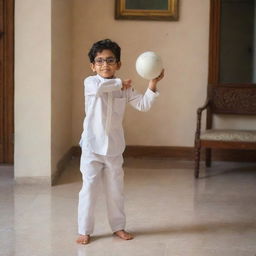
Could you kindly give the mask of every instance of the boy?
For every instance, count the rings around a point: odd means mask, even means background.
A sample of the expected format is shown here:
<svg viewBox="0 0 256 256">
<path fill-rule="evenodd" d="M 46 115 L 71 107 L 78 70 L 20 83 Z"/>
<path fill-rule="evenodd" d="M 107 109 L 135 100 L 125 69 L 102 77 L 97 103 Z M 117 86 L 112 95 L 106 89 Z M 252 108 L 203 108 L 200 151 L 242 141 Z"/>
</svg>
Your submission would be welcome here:
<svg viewBox="0 0 256 256">
<path fill-rule="evenodd" d="M 96 42 L 90 50 L 88 55 L 90 59 L 92 72 L 96 72 L 96 76 L 90 76 L 84 80 L 86 105 L 86 115 L 83 126 L 84 128 L 81 138 L 80 145 L 82 149 L 80 168 L 83 178 L 83 185 L 79 194 L 78 217 L 78 228 L 79 236 L 76 243 L 87 244 L 90 242 L 90 236 L 93 232 L 94 224 L 94 210 L 99 182 L 102 177 L 106 196 L 108 216 L 109 222 L 112 230 L 115 235 L 125 240 L 133 239 L 133 235 L 125 231 L 125 218 L 124 207 L 123 184 L 123 177 L 124 173 L 122 168 L 123 160 L 122 154 L 124 150 L 125 146 L 122 123 L 126 103 L 129 102 L 132 106 L 140 111 L 145 111 L 149 110 L 153 102 L 158 95 L 156 88 L 157 83 L 165 76 L 163 71 L 158 77 L 150 81 L 145 95 L 138 94 L 135 90 L 131 88 L 131 80 L 120 81 L 122 80 L 115 77 L 115 72 L 121 68 L 120 55 L 121 50 L 117 43 L 107 39 Z"/>
</svg>

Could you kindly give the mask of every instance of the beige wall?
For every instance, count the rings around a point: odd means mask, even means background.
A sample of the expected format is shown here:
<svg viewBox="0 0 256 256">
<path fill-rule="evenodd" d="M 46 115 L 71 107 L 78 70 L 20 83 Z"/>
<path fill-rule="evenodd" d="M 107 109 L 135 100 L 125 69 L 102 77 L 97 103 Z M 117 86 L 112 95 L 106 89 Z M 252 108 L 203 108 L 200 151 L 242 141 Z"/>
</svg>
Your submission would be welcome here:
<svg viewBox="0 0 256 256">
<path fill-rule="evenodd" d="M 15 3 L 15 157 L 15 178 L 35 177 L 40 178 L 49 182 L 51 171 L 50 161 L 51 157 L 51 61 L 51 0 L 16 0 Z"/>
<path fill-rule="evenodd" d="M 52 0 L 52 74 L 52 91 L 51 100 L 52 104 L 51 131 L 51 147 L 52 157 L 51 161 L 52 165 L 52 176 L 56 171 L 58 161 L 63 157 L 63 156 L 72 146 L 72 123 L 71 125 L 72 115 L 72 53 L 72 1 L 68 0 Z"/>
<path fill-rule="evenodd" d="M 15 177 L 18 182 L 33 182 L 33 177 L 35 182 L 51 183 L 51 178 L 56 171 L 57 163 L 72 146 L 71 122 L 72 106 L 72 40 L 71 32 L 72 30 L 72 2 L 69 0 L 16 0 L 15 5 Z"/>
<path fill-rule="evenodd" d="M 209 9 L 209 1 L 194 0 L 180 1 L 180 18 L 178 22 L 134 21 L 114 20 L 114 0 L 15 0 L 15 7 L 15 179 L 37 178 L 50 183 L 51 177 L 56 170 L 56 164 L 72 145 L 77 145 L 82 129 L 84 114 L 83 78 L 91 74 L 88 61 L 87 52 L 93 42 L 105 38 L 110 38 L 118 42 L 122 48 L 122 57 L 123 65 L 118 74 L 121 78 L 132 78 L 134 86 L 141 92 L 145 91 L 147 84 L 146 80 L 141 79 L 136 73 L 134 65 L 137 57 L 140 53 L 150 50 L 155 51 L 162 56 L 166 72 L 166 77 L 159 85 L 161 95 L 150 112 L 146 113 L 137 112 L 128 106 L 127 113 L 124 123 L 127 141 L 127 145 L 148 145 L 189 146 L 193 145 L 197 107 L 203 103 L 206 93 L 208 61 Z M 248 129 L 255 125 L 255 121 L 248 117 L 237 120 L 230 116 L 226 122 L 221 118 L 216 118 L 216 124 L 225 127 L 242 127 Z"/>
<path fill-rule="evenodd" d="M 87 52 L 93 42 L 105 38 L 110 38 L 118 42 L 122 48 L 122 59 L 123 65 L 118 74 L 121 78 L 131 78 L 136 89 L 140 92 L 144 92 L 148 82 L 140 78 L 135 72 L 135 62 L 138 55 L 145 51 L 151 50 L 156 52 L 162 57 L 166 72 L 166 78 L 158 84 L 161 95 L 149 113 L 140 113 L 128 106 L 124 123 L 127 145 L 155 145 L 178 146 L 192 146 L 194 138 L 196 114 L 196 108 L 203 103 L 206 93 L 208 66 L 209 9 L 209 0 L 194 0 L 180 1 L 180 18 L 178 22 L 142 21 L 114 20 L 114 0 L 74 0 L 73 53 L 73 121 L 73 144 L 77 144 L 80 136 L 84 114 L 83 78 L 91 74 L 88 63 Z"/>
</svg>

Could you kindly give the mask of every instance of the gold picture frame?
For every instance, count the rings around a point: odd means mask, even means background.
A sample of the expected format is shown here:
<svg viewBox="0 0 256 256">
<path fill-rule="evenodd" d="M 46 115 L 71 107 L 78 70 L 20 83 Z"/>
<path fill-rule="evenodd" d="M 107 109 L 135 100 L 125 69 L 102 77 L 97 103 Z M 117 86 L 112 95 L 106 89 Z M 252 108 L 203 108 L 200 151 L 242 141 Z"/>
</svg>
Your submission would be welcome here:
<svg viewBox="0 0 256 256">
<path fill-rule="evenodd" d="M 178 20 L 178 0 L 115 0 L 115 19 L 142 20 L 153 20 L 174 21 Z"/>
</svg>

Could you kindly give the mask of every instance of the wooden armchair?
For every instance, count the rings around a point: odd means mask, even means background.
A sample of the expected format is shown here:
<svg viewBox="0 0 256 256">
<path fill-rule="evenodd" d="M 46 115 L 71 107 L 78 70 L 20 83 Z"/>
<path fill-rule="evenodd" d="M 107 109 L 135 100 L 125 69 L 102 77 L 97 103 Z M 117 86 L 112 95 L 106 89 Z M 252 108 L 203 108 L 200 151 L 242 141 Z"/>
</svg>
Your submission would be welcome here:
<svg viewBox="0 0 256 256">
<path fill-rule="evenodd" d="M 197 110 L 197 127 L 195 135 L 195 177 L 199 178 L 200 156 L 201 148 L 204 146 L 206 154 L 205 161 L 208 168 L 211 164 L 211 148 L 232 149 L 239 149 L 256 150 L 256 127 L 252 127 L 252 129 L 248 130 L 220 129 L 212 129 L 213 117 L 215 114 L 224 115 L 230 114 L 235 115 L 256 115 L 256 85 L 230 85 L 208 85 L 208 96 L 205 104 Z M 207 109 L 206 120 L 206 130 L 201 131 L 201 120 L 202 112 Z"/>
</svg>

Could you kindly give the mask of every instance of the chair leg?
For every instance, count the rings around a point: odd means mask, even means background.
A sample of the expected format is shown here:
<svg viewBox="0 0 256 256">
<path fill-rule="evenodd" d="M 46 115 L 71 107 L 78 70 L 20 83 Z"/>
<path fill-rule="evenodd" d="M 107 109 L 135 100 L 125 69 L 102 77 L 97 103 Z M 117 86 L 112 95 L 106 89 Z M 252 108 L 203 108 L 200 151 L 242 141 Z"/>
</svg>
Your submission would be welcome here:
<svg viewBox="0 0 256 256">
<path fill-rule="evenodd" d="M 206 167 L 210 167 L 211 165 L 211 160 L 212 150 L 210 148 L 206 148 L 205 157 L 205 159 Z"/>
<path fill-rule="evenodd" d="M 196 143 L 195 150 L 195 167 L 194 174 L 195 178 L 198 178 L 199 176 L 200 160 L 200 144 L 198 143 Z"/>
</svg>

